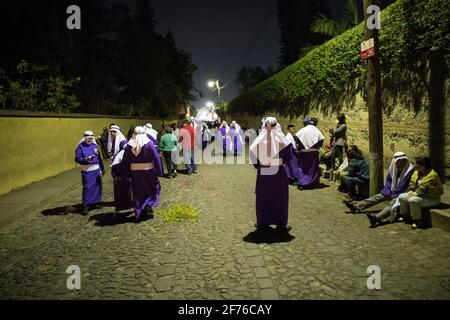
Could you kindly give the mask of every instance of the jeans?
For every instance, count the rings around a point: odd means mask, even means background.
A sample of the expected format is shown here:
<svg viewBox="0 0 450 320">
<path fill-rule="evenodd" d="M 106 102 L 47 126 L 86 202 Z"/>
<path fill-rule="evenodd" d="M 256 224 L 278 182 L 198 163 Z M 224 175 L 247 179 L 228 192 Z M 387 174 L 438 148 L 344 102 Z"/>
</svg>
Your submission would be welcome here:
<svg viewBox="0 0 450 320">
<path fill-rule="evenodd" d="M 170 175 L 172 175 L 174 173 L 172 159 L 172 152 L 170 151 L 163 151 L 163 155 L 165 160 L 169 176 Z"/>
<path fill-rule="evenodd" d="M 346 177 L 341 177 L 340 179 L 342 183 L 345 187 L 348 192 L 348 193 L 351 198 L 355 198 L 356 196 L 356 186 L 364 186 L 368 185 L 368 181 L 366 181 L 362 179 L 357 177 L 353 177 L 345 176 Z"/>
<path fill-rule="evenodd" d="M 194 155 L 195 151 L 196 150 L 183 150 L 184 161 L 185 163 L 188 174 L 195 172 L 197 172 L 197 166 L 195 163 Z"/>
<path fill-rule="evenodd" d="M 390 200 L 381 194 L 376 194 L 376 195 L 358 202 L 355 206 L 358 209 L 362 211 L 377 204 L 385 201 Z M 391 213 L 391 210 L 395 202 L 395 199 L 394 199 L 390 201 L 389 205 L 384 208 L 379 212 L 373 215 L 378 221 L 380 221 L 384 219 L 389 217 Z"/>
<path fill-rule="evenodd" d="M 335 170 L 340 167 L 340 166 L 343 162 L 344 148 L 344 146 L 336 145 L 333 147 L 332 154 L 332 166 L 333 170 Z M 338 161 L 338 163 L 336 163 L 336 158 Z"/>
<path fill-rule="evenodd" d="M 403 217 L 412 217 L 413 220 L 422 220 L 421 209 L 424 208 L 436 206 L 440 204 L 440 198 L 436 199 L 428 199 L 422 198 L 418 196 L 410 196 L 409 193 L 404 193 L 399 196 L 400 208 L 400 212 Z"/>
</svg>

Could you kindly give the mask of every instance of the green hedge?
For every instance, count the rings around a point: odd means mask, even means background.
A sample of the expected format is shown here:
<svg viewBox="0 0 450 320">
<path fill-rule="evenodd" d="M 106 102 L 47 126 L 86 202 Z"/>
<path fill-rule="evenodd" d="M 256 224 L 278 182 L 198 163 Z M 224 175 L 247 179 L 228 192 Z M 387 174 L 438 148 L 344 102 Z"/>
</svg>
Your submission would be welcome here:
<svg viewBox="0 0 450 320">
<path fill-rule="evenodd" d="M 245 112 L 253 114 L 261 114 L 270 111 L 275 111 L 283 114 L 298 115 L 306 113 L 309 109 L 320 105 L 324 112 L 333 112 L 341 108 L 346 103 L 351 103 L 358 92 L 364 92 L 364 84 L 366 63 L 359 58 L 360 45 L 365 35 L 364 25 L 361 24 L 317 48 L 293 64 L 235 98 L 231 103 L 232 112 Z M 427 91 L 428 59 L 440 59 L 449 53 L 450 43 L 450 0 L 399 0 L 382 11 L 380 39 L 383 85 L 383 103 L 387 109 L 398 103 L 400 98 L 402 103 L 412 105 L 420 99 Z"/>
</svg>

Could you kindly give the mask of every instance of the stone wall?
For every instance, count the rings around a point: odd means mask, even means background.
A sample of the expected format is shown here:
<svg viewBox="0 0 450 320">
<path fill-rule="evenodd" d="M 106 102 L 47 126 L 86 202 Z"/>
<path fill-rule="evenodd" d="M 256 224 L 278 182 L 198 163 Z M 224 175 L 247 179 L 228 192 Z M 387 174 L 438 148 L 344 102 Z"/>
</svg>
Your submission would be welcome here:
<svg viewBox="0 0 450 320">
<path fill-rule="evenodd" d="M 68 115 L 22 112 L 2 112 L 0 114 L 0 143 L 1 147 L 0 156 L 0 194 L 4 194 L 12 190 L 46 178 L 76 167 L 74 160 L 74 154 L 75 148 L 86 130 L 92 130 L 96 136 L 100 136 L 104 127 L 108 127 L 111 122 L 121 126 L 125 135 L 131 125 L 137 126 L 150 122 L 158 129 L 161 121 L 156 118 L 132 118 L 109 116 L 85 115 Z"/>
</svg>

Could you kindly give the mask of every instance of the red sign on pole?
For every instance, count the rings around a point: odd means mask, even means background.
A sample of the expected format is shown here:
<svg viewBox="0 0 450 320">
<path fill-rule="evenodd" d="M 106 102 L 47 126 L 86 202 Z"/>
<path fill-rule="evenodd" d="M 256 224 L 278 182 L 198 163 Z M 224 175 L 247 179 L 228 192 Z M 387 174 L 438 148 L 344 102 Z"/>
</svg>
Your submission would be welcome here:
<svg viewBox="0 0 450 320">
<path fill-rule="evenodd" d="M 361 43 L 361 47 L 360 58 L 364 60 L 365 60 L 371 57 L 375 56 L 374 45 L 374 39 L 372 38 L 368 40 Z"/>
</svg>

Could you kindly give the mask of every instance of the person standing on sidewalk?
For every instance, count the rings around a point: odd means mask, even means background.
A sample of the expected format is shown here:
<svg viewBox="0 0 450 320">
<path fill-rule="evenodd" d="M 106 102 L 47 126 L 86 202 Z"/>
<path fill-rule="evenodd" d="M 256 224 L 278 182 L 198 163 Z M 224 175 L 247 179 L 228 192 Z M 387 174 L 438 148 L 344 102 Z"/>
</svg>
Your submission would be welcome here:
<svg viewBox="0 0 450 320">
<path fill-rule="evenodd" d="M 285 165 L 286 172 L 289 180 L 289 184 L 293 185 L 297 185 L 300 174 L 298 162 L 298 156 L 297 145 L 300 145 L 300 142 L 298 138 L 295 134 L 296 130 L 294 125 L 289 124 L 287 128 L 287 132 L 286 137 L 292 146 L 292 152 L 293 154 L 291 160 L 287 163 Z"/>
<path fill-rule="evenodd" d="M 102 185 L 102 176 L 105 172 L 103 164 L 99 155 L 100 150 L 96 142 L 92 131 L 86 131 L 83 137 L 77 146 L 75 153 L 75 160 L 81 167 L 81 172 L 83 188 L 82 198 L 83 200 L 82 214 L 87 215 L 90 208 L 92 207 L 97 208 L 101 208 L 100 201 L 101 203 Z"/>
<path fill-rule="evenodd" d="M 400 213 L 408 223 L 412 218 L 412 228 L 415 229 L 424 227 L 422 220 L 422 208 L 427 208 L 439 205 L 441 201 L 441 196 L 444 193 L 442 183 L 437 173 L 433 168 L 432 160 L 428 157 L 420 157 L 416 159 L 416 170 L 412 176 L 409 188 L 409 192 L 401 194 L 399 197 L 400 205 Z"/>
<path fill-rule="evenodd" d="M 332 151 L 333 159 L 333 171 L 341 165 L 343 161 L 344 153 L 345 146 L 347 142 L 347 129 L 346 118 L 344 114 L 337 115 L 337 124 L 335 129 L 333 130 L 334 134 L 334 143 Z"/>
<path fill-rule="evenodd" d="M 318 120 L 314 120 L 306 118 L 304 121 L 304 128 L 300 129 L 296 135 L 300 141 L 298 152 L 299 156 L 298 162 L 299 170 L 298 189 L 302 190 L 305 189 L 312 189 L 320 187 L 320 174 L 321 176 L 319 165 L 319 148 L 322 147 L 324 141 L 324 137 L 320 130 L 316 126 Z"/>
<path fill-rule="evenodd" d="M 256 187 L 256 217 L 257 219 L 256 228 L 260 230 L 266 230 L 272 225 L 276 225 L 278 231 L 287 232 L 292 229 L 288 224 L 288 208 L 289 194 L 288 177 L 283 166 L 290 161 L 292 154 L 291 145 L 289 141 L 283 133 L 280 126 L 277 122 L 276 118 L 271 117 L 267 117 L 263 128 L 258 136 L 250 147 L 250 158 L 252 163 L 257 170 Z"/>
<path fill-rule="evenodd" d="M 132 198 L 131 186 L 131 182 L 130 178 L 124 178 L 125 174 L 123 172 L 123 168 L 121 164 L 125 150 L 126 149 L 122 149 L 115 157 L 113 162 L 111 166 L 111 172 L 113 180 L 114 194 L 115 212 L 113 217 L 116 218 L 121 210 L 127 210 L 133 207 Z"/>
<path fill-rule="evenodd" d="M 110 128 L 108 136 L 108 142 L 107 149 L 112 163 L 116 155 L 126 146 L 127 142 L 127 140 L 120 130 L 119 126 L 112 124 Z"/>
<path fill-rule="evenodd" d="M 168 174 L 169 179 L 176 177 L 176 173 L 174 172 L 173 163 L 172 159 L 175 159 L 177 150 L 178 141 L 176 136 L 172 133 L 172 129 L 169 127 L 165 127 L 165 134 L 161 136 L 160 143 L 160 149 L 163 154 L 166 163 Z"/>
<path fill-rule="evenodd" d="M 195 162 L 195 132 L 194 128 L 190 125 L 190 121 L 186 120 L 181 128 L 179 137 L 179 141 L 182 146 L 183 150 L 183 156 L 186 167 L 187 173 L 189 175 L 193 173 L 196 174 L 197 172 L 197 166 Z"/>
<path fill-rule="evenodd" d="M 123 178 L 131 178 L 131 185 L 133 197 L 133 201 L 137 223 L 141 221 L 141 214 L 143 210 L 150 218 L 153 218 L 153 211 L 152 207 L 157 207 L 161 188 L 158 177 L 162 176 L 162 168 L 159 155 L 154 145 L 147 136 L 143 127 L 139 126 L 135 128 L 133 136 L 125 149 L 122 161 L 122 170 Z"/>
<path fill-rule="evenodd" d="M 386 218 L 391 218 L 389 219 L 392 223 L 394 221 L 398 212 L 399 206 L 398 196 L 406 191 L 409 185 L 415 167 L 409 162 L 408 158 L 404 152 L 395 153 L 390 165 L 384 188 L 380 192 L 380 193 L 359 202 L 354 203 L 350 200 L 343 200 L 344 204 L 349 208 L 352 213 L 360 212 L 377 204 L 388 200 L 390 201 L 389 205 L 379 212 L 375 214 L 366 214 L 372 227 L 376 226 L 376 224 Z"/>
<path fill-rule="evenodd" d="M 154 145 L 155 147 L 158 151 L 159 153 L 159 144 L 157 138 L 158 133 L 157 131 L 153 129 L 152 125 L 149 123 L 148 123 L 143 126 L 143 127 L 147 136 Z"/>
</svg>

